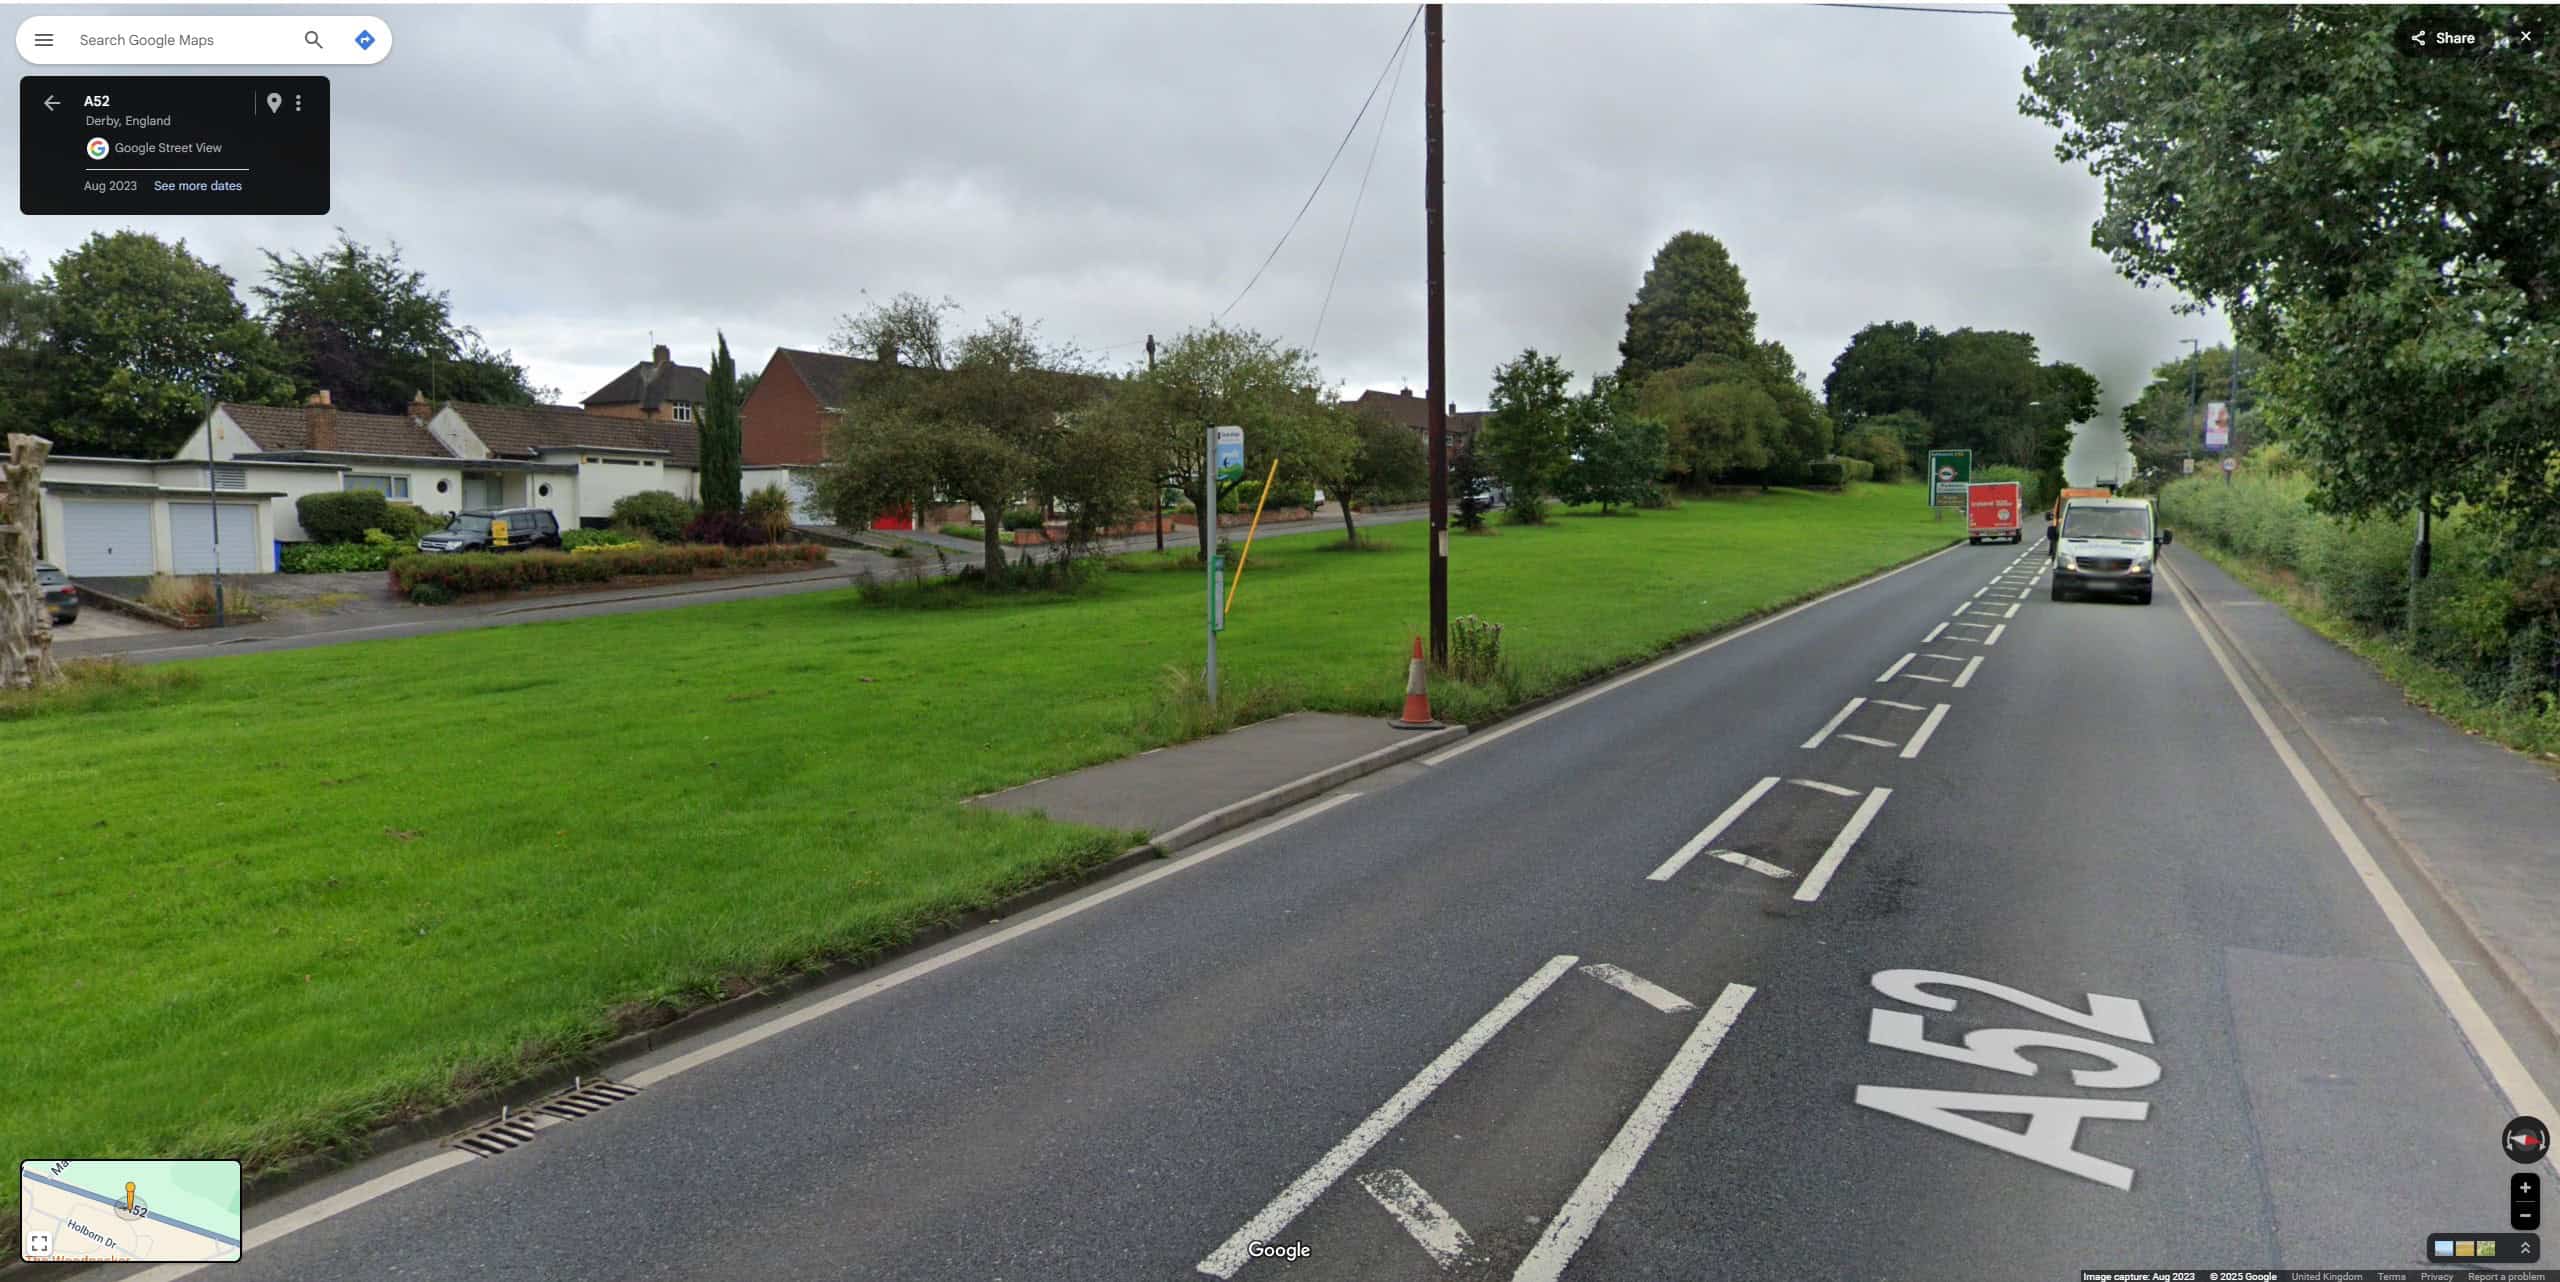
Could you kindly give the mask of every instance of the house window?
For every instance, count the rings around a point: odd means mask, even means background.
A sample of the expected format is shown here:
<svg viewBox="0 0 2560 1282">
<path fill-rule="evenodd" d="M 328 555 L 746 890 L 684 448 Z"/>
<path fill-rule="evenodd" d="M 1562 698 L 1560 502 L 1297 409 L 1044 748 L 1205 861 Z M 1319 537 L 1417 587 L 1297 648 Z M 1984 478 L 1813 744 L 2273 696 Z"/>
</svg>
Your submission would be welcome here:
<svg viewBox="0 0 2560 1282">
<path fill-rule="evenodd" d="M 387 499 L 405 501 L 410 497 L 409 478 L 404 475 L 372 474 L 359 474 L 349 473 L 344 478 L 344 489 L 349 491 L 372 490 L 384 494 Z"/>
<path fill-rule="evenodd" d="M 688 402 L 677 401 L 672 403 L 672 415 L 675 421 L 682 422 L 689 422 L 693 420 L 693 406 Z"/>
</svg>

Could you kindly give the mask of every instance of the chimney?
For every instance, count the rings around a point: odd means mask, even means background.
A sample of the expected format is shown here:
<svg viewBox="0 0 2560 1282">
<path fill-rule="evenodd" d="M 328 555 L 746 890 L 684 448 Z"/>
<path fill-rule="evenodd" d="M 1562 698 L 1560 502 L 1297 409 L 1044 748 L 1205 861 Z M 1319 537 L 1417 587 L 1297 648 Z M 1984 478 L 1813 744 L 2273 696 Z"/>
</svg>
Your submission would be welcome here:
<svg viewBox="0 0 2560 1282">
<path fill-rule="evenodd" d="M 330 391 L 323 389 L 313 394 L 307 401 L 304 412 L 309 438 L 307 448 L 316 451 L 334 451 L 339 447 L 335 431 L 335 413 Z"/>
<path fill-rule="evenodd" d="M 408 415 L 413 424 L 421 426 L 433 415 L 433 407 L 423 390 L 413 391 L 413 397 L 408 409 Z"/>
<path fill-rule="evenodd" d="M 1459 413 L 1455 402 L 1449 402 L 1447 409 L 1447 414 L 1453 417 Z"/>
<path fill-rule="evenodd" d="M 665 345 L 654 345 L 651 364 L 662 368 L 670 363 L 670 349 Z"/>
</svg>

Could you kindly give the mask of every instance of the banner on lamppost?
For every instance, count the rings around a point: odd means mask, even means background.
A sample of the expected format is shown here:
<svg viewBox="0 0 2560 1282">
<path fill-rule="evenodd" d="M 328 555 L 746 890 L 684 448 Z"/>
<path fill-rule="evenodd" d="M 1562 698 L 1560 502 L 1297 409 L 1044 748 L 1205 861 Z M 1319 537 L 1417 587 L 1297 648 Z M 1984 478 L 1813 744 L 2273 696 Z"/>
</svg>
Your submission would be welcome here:
<svg viewBox="0 0 2560 1282">
<path fill-rule="evenodd" d="M 2219 452 L 2227 448 L 2229 442 L 2232 417 L 2228 402 L 2211 402 L 2205 408 L 2204 447 L 2209 451 Z"/>
</svg>

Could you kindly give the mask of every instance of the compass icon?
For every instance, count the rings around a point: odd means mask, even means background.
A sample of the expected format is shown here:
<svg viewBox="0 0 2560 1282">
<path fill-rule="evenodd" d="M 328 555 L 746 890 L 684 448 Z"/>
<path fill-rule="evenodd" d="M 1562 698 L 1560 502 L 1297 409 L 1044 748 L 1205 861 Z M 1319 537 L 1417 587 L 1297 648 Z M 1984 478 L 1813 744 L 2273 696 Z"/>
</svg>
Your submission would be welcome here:
<svg viewBox="0 0 2560 1282">
<path fill-rule="evenodd" d="M 2505 1152 L 2511 1159 L 2520 1163 L 2531 1163 L 2543 1160 L 2550 1155 L 2550 1133 L 2542 1120 L 2528 1115 L 2516 1117 L 2509 1122 L 2502 1133 L 2502 1141 Z"/>
</svg>

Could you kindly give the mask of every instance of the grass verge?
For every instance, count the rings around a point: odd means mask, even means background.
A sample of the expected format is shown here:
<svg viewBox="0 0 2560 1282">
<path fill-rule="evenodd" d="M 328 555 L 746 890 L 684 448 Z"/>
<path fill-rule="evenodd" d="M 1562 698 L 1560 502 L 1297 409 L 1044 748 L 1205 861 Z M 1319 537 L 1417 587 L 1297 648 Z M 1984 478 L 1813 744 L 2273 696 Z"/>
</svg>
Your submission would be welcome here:
<svg viewBox="0 0 2560 1282">
<path fill-rule="evenodd" d="M 0 1028 L 36 1030 L 0 1043 L 0 1148 L 23 1154 L 133 1153 L 241 1157 L 256 1169 L 571 1059 L 612 1036 L 828 960 L 867 956 L 1014 891 L 1110 859 L 1135 836 L 958 806 L 964 798 L 1297 708 L 1388 716 L 1399 708 L 1411 638 L 1424 630 L 1424 528 L 1409 524 L 1364 531 L 1383 551 L 1344 557 L 1319 533 L 1257 541 L 1221 642 L 1222 707 L 1202 708 L 1191 682 L 1203 652 L 1200 571 L 1142 553 L 1073 595 L 998 596 L 970 608 L 880 609 L 852 589 L 192 662 L 147 671 L 194 683 L 12 726 L 10 776 L 28 781 L 0 833 Z M 1842 496 L 1781 491 L 1605 520 L 1573 514 L 1452 547 L 1451 609 L 1504 625 L 1501 680 L 1434 685 L 1435 711 L 1473 722 L 1948 543 L 1961 527 L 1932 523 L 1915 487 L 1861 486 Z M 0 1181 L 0 1220 L 15 1206 L 16 1186 Z"/>
<path fill-rule="evenodd" d="M 2288 575 L 2282 575 L 2204 539 L 2192 536 L 2179 542 L 2198 551 L 2245 586 L 2283 608 L 2289 616 L 2368 662 L 2413 703 L 2471 732 L 2546 761 L 2560 762 L 2560 709 L 2547 700 L 2540 708 L 2524 708 L 2476 693 L 2456 674 L 2429 662 L 2399 642 L 2376 635 L 2324 608 L 2316 594 Z"/>
</svg>

